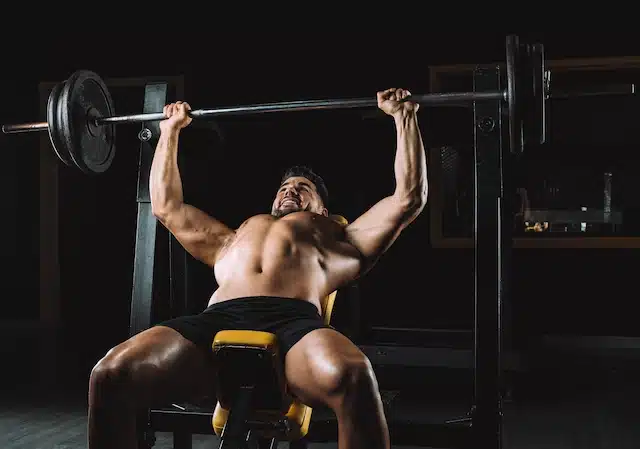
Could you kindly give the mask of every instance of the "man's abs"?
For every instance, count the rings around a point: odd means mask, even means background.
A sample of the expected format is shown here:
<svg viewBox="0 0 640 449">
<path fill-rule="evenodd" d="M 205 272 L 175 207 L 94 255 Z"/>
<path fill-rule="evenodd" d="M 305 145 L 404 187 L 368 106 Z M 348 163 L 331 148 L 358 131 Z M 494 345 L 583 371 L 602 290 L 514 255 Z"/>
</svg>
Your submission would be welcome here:
<svg viewBox="0 0 640 449">
<path fill-rule="evenodd" d="M 339 253 L 335 250 L 341 245 L 331 233 L 337 229 L 326 218 L 304 213 L 298 213 L 278 219 L 270 216 L 258 216 L 250 219 L 238 229 L 235 236 L 223 250 L 214 268 L 218 287 L 209 304 L 241 297 L 258 296 L 270 296 L 303 299 L 311 302 L 320 307 L 321 298 L 330 293 L 340 283 L 355 275 L 358 265 L 357 254 L 346 252 Z"/>
</svg>

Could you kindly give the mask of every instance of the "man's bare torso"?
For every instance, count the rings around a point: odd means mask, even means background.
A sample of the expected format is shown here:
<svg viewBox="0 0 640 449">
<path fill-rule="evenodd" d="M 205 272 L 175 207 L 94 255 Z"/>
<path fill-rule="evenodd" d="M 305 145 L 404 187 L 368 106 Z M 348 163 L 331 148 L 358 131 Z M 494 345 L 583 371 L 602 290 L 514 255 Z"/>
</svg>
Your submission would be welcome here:
<svg viewBox="0 0 640 449">
<path fill-rule="evenodd" d="M 270 215 L 257 215 L 245 221 L 228 241 L 220 253 L 214 267 L 214 273 L 219 287 L 211 298 L 209 304 L 246 296 L 269 296 L 295 298 L 311 302 L 319 308 L 321 299 L 358 275 L 361 265 L 359 252 L 344 239 L 344 227 L 330 218 L 310 212 L 295 212 L 278 219 Z"/>
</svg>

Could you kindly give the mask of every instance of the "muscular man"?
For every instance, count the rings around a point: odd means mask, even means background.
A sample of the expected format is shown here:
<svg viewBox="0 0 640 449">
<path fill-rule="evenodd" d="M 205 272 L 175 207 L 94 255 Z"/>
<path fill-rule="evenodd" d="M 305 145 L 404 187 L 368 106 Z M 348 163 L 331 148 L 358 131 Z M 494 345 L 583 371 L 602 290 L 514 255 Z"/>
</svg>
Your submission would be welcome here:
<svg viewBox="0 0 640 449">
<path fill-rule="evenodd" d="M 183 102 L 167 105 L 150 174 L 151 202 L 155 216 L 195 258 L 212 267 L 219 287 L 203 312 L 195 316 L 179 317 L 159 324 L 134 336 L 111 350 L 96 364 L 90 376 L 88 433 L 90 449 L 131 449 L 136 447 L 135 409 L 185 400 L 209 393 L 212 384 L 211 345 L 216 332 L 225 328 L 240 328 L 271 331 L 278 335 L 288 384 L 292 393 L 309 406 L 324 404 L 334 411 L 338 420 L 339 449 L 390 448 L 389 434 L 374 372 L 366 356 L 345 336 L 324 324 L 321 315 L 321 299 L 369 270 L 379 258 L 424 208 L 427 196 L 427 178 L 425 154 L 417 119 L 418 104 L 401 100 L 410 94 L 404 89 L 390 89 L 377 93 L 378 107 L 393 118 L 398 136 L 394 168 L 396 189 L 351 223 L 343 227 L 328 217 L 327 190 L 321 178 L 308 169 L 295 168 L 286 173 L 274 199 L 271 213 L 248 218 L 238 229 L 233 229 L 183 201 L 182 186 L 177 161 L 179 131 L 190 124 L 189 104 Z"/>
</svg>

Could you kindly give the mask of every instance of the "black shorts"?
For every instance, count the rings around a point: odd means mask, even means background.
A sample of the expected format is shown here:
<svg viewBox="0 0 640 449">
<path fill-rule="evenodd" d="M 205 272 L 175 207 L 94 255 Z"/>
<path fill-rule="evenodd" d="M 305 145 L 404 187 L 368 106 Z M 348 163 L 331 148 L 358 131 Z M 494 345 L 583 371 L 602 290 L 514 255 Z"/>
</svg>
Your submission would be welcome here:
<svg viewBox="0 0 640 449">
<path fill-rule="evenodd" d="M 275 297 L 259 296 L 233 299 L 213 304 L 199 314 L 179 317 L 162 322 L 157 325 L 172 328 L 210 354 L 214 336 L 220 330 L 252 330 L 269 332 L 277 335 L 280 355 L 282 359 L 295 343 L 312 330 L 331 327 L 324 322 L 315 305 L 305 300 Z"/>
</svg>

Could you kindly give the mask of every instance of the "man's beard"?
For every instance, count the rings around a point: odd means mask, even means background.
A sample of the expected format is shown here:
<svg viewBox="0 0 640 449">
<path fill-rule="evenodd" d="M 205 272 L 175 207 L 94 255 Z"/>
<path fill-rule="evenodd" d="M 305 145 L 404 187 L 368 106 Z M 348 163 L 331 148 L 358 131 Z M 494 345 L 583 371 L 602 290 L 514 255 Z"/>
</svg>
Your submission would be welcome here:
<svg viewBox="0 0 640 449">
<path fill-rule="evenodd" d="M 292 208 L 276 209 L 272 211 L 272 216 L 276 217 L 277 218 L 281 218 L 289 214 L 296 212 L 308 211 L 309 210 L 309 206 L 305 207 L 307 208 Z"/>
<path fill-rule="evenodd" d="M 281 218 L 291 213 L 297 211 L 295 210 L 285 210 L 277 209 L 273 211 L 272 212 L 272 216 L 273 216 L 277 218 Z"/>
</svg>

